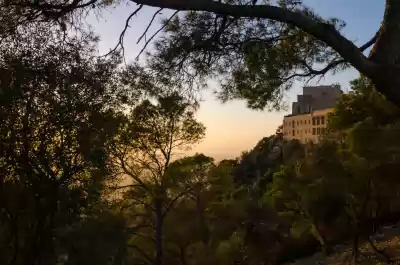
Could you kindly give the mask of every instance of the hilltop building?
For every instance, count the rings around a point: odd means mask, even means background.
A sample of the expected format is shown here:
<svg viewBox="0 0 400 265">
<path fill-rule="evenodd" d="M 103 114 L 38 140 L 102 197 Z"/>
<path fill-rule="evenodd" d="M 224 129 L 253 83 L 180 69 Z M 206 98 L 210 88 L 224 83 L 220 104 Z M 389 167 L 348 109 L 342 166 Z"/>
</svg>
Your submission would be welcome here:
<svg viewBox="0 0 400 265">
<path fill-rule="evenodd" d="M 333 110 L 335 103 L 342 93 L 343 93 L 339 85 L 333 85 L 329 86 L 319 86 L 303 87 L 303 95 L 297 95 L 297 101 L 292 103 L 292 113 L 284 117 L 283 122 L 283 136 L 285 140 L 298 139 L 300 142 L 305 143 L 310 141 L 314 142 L 318 142 L 320 136 L 325 132 L 327 120 L 327 114 Z"/>
</svg>

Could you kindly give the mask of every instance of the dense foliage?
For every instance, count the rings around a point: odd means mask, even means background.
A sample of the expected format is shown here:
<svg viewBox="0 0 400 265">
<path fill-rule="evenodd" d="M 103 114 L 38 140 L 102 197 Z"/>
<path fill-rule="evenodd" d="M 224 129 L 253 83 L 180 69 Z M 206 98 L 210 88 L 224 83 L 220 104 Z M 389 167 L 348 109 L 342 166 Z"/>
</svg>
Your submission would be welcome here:
<svg viewBox="0 0 400 265">
<path fill-rule="evenodd" d="M 246 99 L 250 108 L 280 108 L 283 92 L 290 87 L 295 80 L 305 81 L 351 66 L 371 80 L 377 90 L 393 103 L 400 108 L 400 82 L 398 65 L 400 61 L 399 36 L 400 7 L 397 0 L 382 0 L 382 23 L 371 29 L 371 36 L 362 43 L 356 43 L 357 36 L 347 37 L 342 30 L 346 23 L 336 18 L 324 18 L 309 6 L 310 1 L 298 0 L 194 0 L 187 1 L 175 0 L 54 0 L 50 3 L 45 0 L 1 0 L 0 5 L 0 32 L 0 36 L 12 36 L 20 31 L 21 27 L 29 27 L 43 22 L 62 31 L 88 29 L 85 19 L 88 14 L 97 16 L 108 7 L 129 5 L 133 8 L 125 19 L 125 27 L 120 31 L 120 36 L 111 52 L 124 48 L 124 38 L 135 15 L 147 7 L 155 7 L 154 13 L 137 42 L 144 45 L 139 55 L 143 53 L 150 44 L 154 44 L 154 49 L 150 52 L 149 67 L 158 78 L 173 81 L 179 86 L 192 88 L 205 85 L 209 78 L 217 79 L 220 83 L 219 97 L 223 100 L 234 99 Z M 154 21 L 167 9 L 175 10 L 150 37 L 146 37 Z M 360 13 L 368 6 L 358 2 Z M 157 36 L 163 30 L 164 34 Z"/>
<path fill-rule="evenodd" d="M 279 264 L 305 257 L 320 250 L 327 254 L 332 253 L 334 244 L 347 240 L 353 242 L 353 258 L 357 262 L 359 243 L 366 241 L 375 246 L 370 237 L 383 224 L 398 221 L 400 208 L 399 183 L 396 172 L 400 169 L 400 143 L 398 139 L 398 109 L 383 98 L 364 77 L 353 81 L 353 92 L 342 96 L 329 119 L 329 131 L 318 144 L 301 145 L 298 141 L 284 141 L 279 127 L 276 134 L 262 139 L 254 148 L 236 159 L 217 162 L 202 154 L 185 157 L 180 154 L 202 139 L 206 128 L 195 119 L 196 104 L 175 92 L 168 91 L 151 98 L 152 82 L 141 75 L 139 69 L 129 65 L 128 70 L 117 68 L 118 60 L 96 60 L 76 49 L 69 51 L 49 45 L 43 47 L 43 56 L 3 52 L 2 69 L 1 142 L 1 198 L 0 247 L 2 264 L 137 264 Z M 134 80 L 127 79 L 126 70 L 137 74 Z M 55 64 L 62 54 L 63 64 Z"/>
<path fill-rule="evenodd" d="M 44 4 L 45 12 L 38 10 L 34 3 L 26 10 L 26 1 L 15 1 L 21 5 L 2 6 L 0 20 L 0 264 L 12 265 L 145 264 L 176 264 L 187 265 L 218 264 L 283 264 L 308 256 L 318 251 L 329 254 L 335 251 L 335 244 L 345 241 L 352 241 L 353 261 L 358 262 L 360 242 L 368 242 L 388 263 L 392 259 L 376 246 L 370 236 L 385 224 L 400 220 L 400 182 L 396 177 L 400 168 L 399 109 L 376 91 L 373 83 L 363 76 L 352 82 L 352 92 L 341 97 L 329 119 L 329 130 L 319 143 L 303 145 L 296 141 L 284 141 L 280 127 L 275 134 L 264 138 L 253 148 L 236 159 L 217 161 L 203 153 L 185 157 L 185 153 L 205 136 L 205 128 L 196 118 L 197 104 L 173 84 L 200 83 L 217 72 L 222 81 L 222 99 L 241 98 L 248 99 L 250 107 L 261 108 L 272 101 L 272 107 L 279 107 L 282 85 L 290 84 L 293 69 L 308 70 L 307 64 L 335 59 L 337 55 L 324 44 L 297 28 L 272 21 L 233 18 L 210 13 L 190 13 L 171 22 L 166 29 L 166 35 L 156 43 L 156 50 L 149 62 L 154 72 L 150 74 L 137 64 L 122 65 L 119 54 L 99 58 L 95 52 L 97 38 L 87 31 L 66 32 L 65 27 L 74 25 L 76 16 L 63 16 L 71 12 L 60 9 L 56 15 L 50 11 L 58 5 Z M 287 9 L 298 10 L 315 20 L 341 29 L 342 23 L 336 20 L 326 21 L 294 1 L 278 1 Z M 47 27 L 50 20 L 60 27 Z M 115 1 L 101 1 L 101 5 L 109 5 Z M 215 22 L 215 32 L 208 31 Z M 183 67 L 190 72 L 177 72 Z"/>
</svg>

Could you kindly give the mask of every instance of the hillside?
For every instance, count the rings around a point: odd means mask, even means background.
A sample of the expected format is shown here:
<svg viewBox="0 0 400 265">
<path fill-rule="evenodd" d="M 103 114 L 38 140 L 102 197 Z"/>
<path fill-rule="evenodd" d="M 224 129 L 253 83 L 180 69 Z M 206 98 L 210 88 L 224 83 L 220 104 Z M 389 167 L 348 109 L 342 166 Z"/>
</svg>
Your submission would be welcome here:
<svg viewBox="0 0 400 265">
<path fill-rule="evenodd" d="M 396 225 L 385 227 L 378 233 L 371 237 L 375 242 L 377 248 L 381 251 L 383 250 L 387 257 L 389 257 L 393 262 L 389 264 L 400 264 L 400 221 Z M 312 256 L 297 261 L 290 265 L 307 265 L 322 264 L 331 265 L 348 264 L 352 258 L 352 250 L 350 241 L 334 247 L 336 253 L 326 258 L 321 252 L 317 253 Z M 360 246 L 360 253 L 359 264 L 366 264 L 370 265 L 387 264 L 384 258 L 371 248 L 369 244 L 366 242 Z"/>
</svg>

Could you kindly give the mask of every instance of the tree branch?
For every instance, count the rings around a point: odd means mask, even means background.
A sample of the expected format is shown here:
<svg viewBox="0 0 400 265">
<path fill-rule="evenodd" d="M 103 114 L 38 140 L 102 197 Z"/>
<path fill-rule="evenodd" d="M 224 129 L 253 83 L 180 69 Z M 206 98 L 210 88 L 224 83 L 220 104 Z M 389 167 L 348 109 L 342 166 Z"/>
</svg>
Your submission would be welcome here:
<svg viewBox="0 0 400 265">
<path fill-rule="evenodd" d="M 165 218 L 166 215 L 172 207 L 173 207 L 177 200 L 179 200 L 179 199 L 192 191 L 193 191 L 193 188 L 190 188 L 186 190 L 177 195 L 176 197 L 171 200 L 164 211 L 162 215 L 162 218 Z"/>
<path fill-rule="evenodd" d="M 335 60 L 331 62 L 324 68 L 320 70 L 316 70 L 314 69 L 305 62 L 304 60 L 300 61 L 301 64 L 306 67 L 309 71 L 308 75 L 315 75 L 313 76 L 319 75 L 323 75 L 327 73 L 328 71 L 337 66 L 341 64 L 346 62 L 345 60 L 341 59 L 339 60 Z"/>
<path fill-rule="evenodd" d="M 155 261 L 141 249 L 138 246 L 130 244 L 127 246 L 130 247 L 134 249 L 142 255 L 148 262 L 152 263 Z"/>
<path fill-rule="evenodd" d="M 164 29 L 175 16 L 179 11 L 180 10 L 176 11 L 175 11 L 165 23 L 162 27 L 153 34 L 148 41 L 147 40 L 144 46 L 137 56 L 136 58 L 137 60 L 144 51 L 147 47 L 149 43 L 153 40 L 156 35 Z"/>
<path fill-rule="evenodd" d="M 355 44 L 340 34 L 332 25 L 319 22 L 299 12 L 293 11 L 276 6 L 266 5 L 234 5 L 208 0 L 194 0 L 190 1 L 182 0 L 131 0 L 132 2 L 149 6 L 172 9 L 179 11 L 199 11 L 212 12 L 221 15 L 229 16 L 237 18 L 260 18 L 269 19 L 280 22 L 294 25 L 322 41 L 332 48 L 343 58 L 359 71 L 367 76 L 374 76 L 378 65 L 369 60 L 363 54 Z"/>
<path fill-rule="evenodd" d="M 359 47 L 360 51 L 364 52 L 362 51 L 364 51 L 374 44 L 377 40 L 379 33 L 376 33 L 374 37 L 366 43 L 363 45 Z"/>
<path fill-rule="evenodd" d="M 143 7 L 143 5 L 140 5 L 136 10 L 129 15 L 126 21 L 125 26 L 123 30 L 120 35 L 119 40 L 115 47 L 109 52 L 105 55 L 103 56 L 107 56 L 109 55 L 117 50 L 120 45 L 122 49 L 123 54 L 124 52 L 124 46 L 123 44 L 125 35 L 127 30 L 129 26 L 129 23 L 133 16 L 137 14 Z"/>
<path fill-rule="evenodd" d="M 121 168 L 123 169 L 124 173 L 131 177 L 132 177 L 133 181 L 134 180 L 141 186 L 146 190 L 148 191 L 149 190 L 147 186 L 140 178 L 140 177 L 134 175 L 131 171 L 127 169 L 124 159 L 125 158 L 120 157 L 116 157 L 119 159 Z"/>
<path fill-rule="evenodd" d="M 142 35 L 138 38 L 137 43 L 138 44 L 147 33 L 155 18 L 163 9 L 164 8 L 160 8 L 160 9 L 156 11 L 153 15 L 153 16 L 145 30 Z"/>
<path fill-rule="evenodd" d="M 131 185 L 118 186 L 114 186 L 108 187 L 109 189 L 116 190 L 124 189 L 129 188 L 133 188 L 137 187 L 139 188 L 143 188 L 143 185 L 139 184 L 129 184 Z"/>
<path fill-rule="evenodd" d="M 79 9 L 95 5 L 98 1 L 99 0 L 91 0 L 85 3 L 81 3 L 81 2 L 85 2 L 81 0 L 74 0 L 69 4 L 59 4 L 41 3 L 38 1 L 32 1 L 32 3 L 26 3 L 31 1 L 27 1 L 23 3 L 11 3 L 8 5 L 13 6 L 29 7 L 35 10 L 37 10 L 47 17 L 50 18 L 56 19 L 61 17 L 78 9 Z"/>
<path fill-rule="evenodd" d="M 308 63 L 303 60 L 300 60 L 299 63 L 306 68 L 307 68 L 308 72 L 300 73 L 295 73 L 283 79 L 283 82 L 286 82 L 296 77 L 310 77 L 310 78 L 307 82 L 307 83 L 314 78 L 319 75 L 320 75 L 324 76 L 328 71 L 337 66 L 346 62 L 344 59 L 338 59 L 340 60 L 335 60 L 331 62 L 325 67 L 323 69 L 317 70 L 311 67 Z"/>
</svg>

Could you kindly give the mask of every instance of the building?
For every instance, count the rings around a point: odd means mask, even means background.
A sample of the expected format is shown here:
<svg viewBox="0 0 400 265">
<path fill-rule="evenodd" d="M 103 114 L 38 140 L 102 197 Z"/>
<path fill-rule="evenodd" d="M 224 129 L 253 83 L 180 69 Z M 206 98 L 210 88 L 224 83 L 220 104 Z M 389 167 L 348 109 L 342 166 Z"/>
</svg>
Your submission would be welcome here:
<svg viewBox="0 0 400 265">
<path fill-rule="evenodd" d="M 330 86 L 323 86 L 303 87 L 303 95 L 297 95 L 297 101 L 292 103 L 292 114 L 285 116 L 283 122 L 283 135 L 286 140 L 298 139 L 300 142 L 305 143 L 311 141 L 318 142 L 319 137 L 326 131 L 327 117 L 328 113 L 332 111 L 335 103 L 342 93 L 339 85 L 334 85 Z"/>
</svg>

